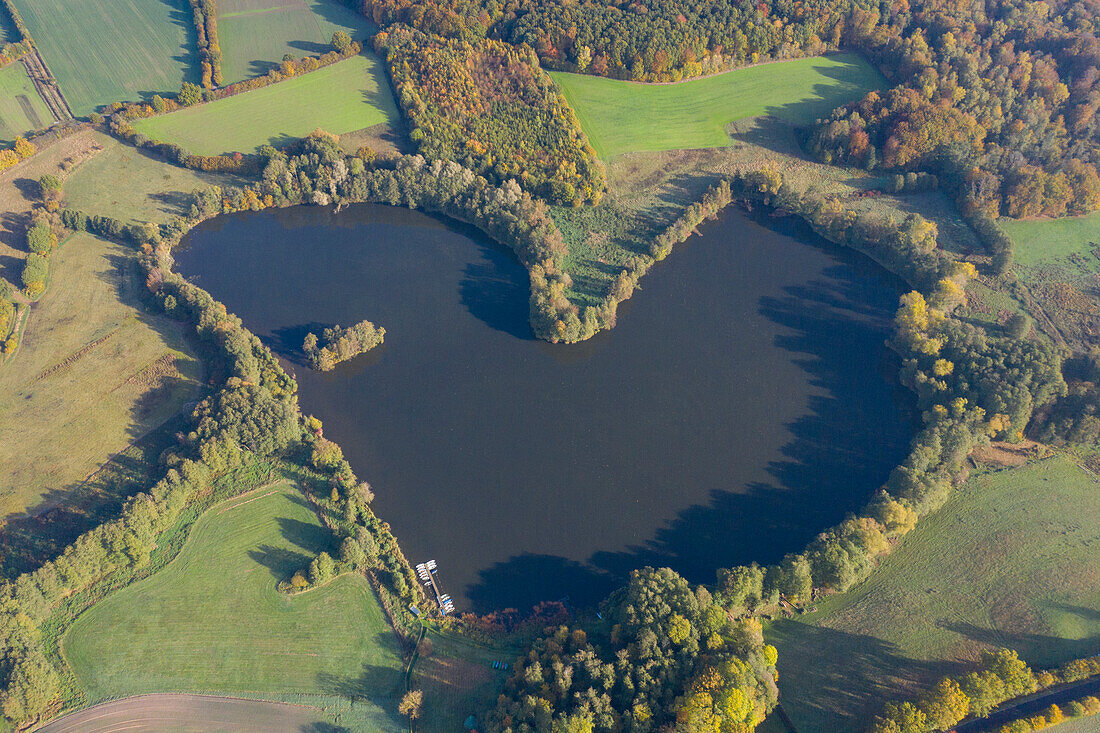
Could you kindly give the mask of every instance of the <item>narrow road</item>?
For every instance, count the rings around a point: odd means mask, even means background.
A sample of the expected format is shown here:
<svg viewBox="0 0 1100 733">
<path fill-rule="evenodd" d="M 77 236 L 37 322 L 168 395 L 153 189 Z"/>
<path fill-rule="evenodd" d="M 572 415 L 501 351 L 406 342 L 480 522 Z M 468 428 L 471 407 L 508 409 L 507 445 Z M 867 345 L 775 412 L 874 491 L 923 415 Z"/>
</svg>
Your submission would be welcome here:
<svg viewBox="0 0 1100 733">
<path fill-rule="evenodd" d="M 1100 696 L 1100 677 L 1094 677 L 1085 680 L 1056 687 L 1028 697 L 1013 705 L 997 709 L 986 718 L 967 721 L 955 727 L 956 733 L 985 733 L 996 729 L 1011 721 L 1038 713 L 1053 704 L 1063 707 L 1071 701 L 1087 696 Z"/>
<path fill-rule="evenodd" d="M 282 703 L 192 694 L 148 694 L 111 701 L 66 715 L 37 729 L 37 733 L 114 733 L 118 731 L 129 733 L 298 733 L 310 730 L 335 730 L 331 716 L 316 708 Z"/>
</svg>

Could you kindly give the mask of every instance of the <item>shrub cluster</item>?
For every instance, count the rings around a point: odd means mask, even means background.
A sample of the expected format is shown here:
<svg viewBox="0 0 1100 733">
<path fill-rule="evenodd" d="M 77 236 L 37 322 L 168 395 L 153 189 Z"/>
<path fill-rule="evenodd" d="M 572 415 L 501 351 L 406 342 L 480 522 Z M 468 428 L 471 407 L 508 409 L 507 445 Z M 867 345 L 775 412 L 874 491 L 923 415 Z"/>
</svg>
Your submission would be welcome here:
<svg viewBox="0 0 1100 733">
<path fill-rule="evenodd" d="M 542 69 L 533 51 L 490 40 L 464 40 L 431 36 L 405 26 L 397 26 L 375 36 L 375 48 L 385 56 L 398 99 L 411 127 L 411 136 L 421 154 L 430 160 L 454 160 L 497 183 L 516 178 L 524 188 L 550 201 L 563 204 L 597 203 L 606 187 L 604 171 L 570 107 Z"/>
<path fill-rule="evenodd" d="M 936 190 L 939 185 L 938 177 L 930 173 L 911 171 L 903 174 L 899 173 L 889 178 L 886 190 L 891 193 L 916 193 Z"/>
<path fill-rule="evenodd" d="M 308 333 L 304 340 L 303 350 L 313 368 L 322 371 L 330 371 L 336 364 L 353 358 L 374 348 L 382 343 L 385 335 L 385 329 L 374 325 L 369 321 L 365 320 L 347 328 L 343 328 L 338 325 L 324 330 L 320 340 L 314 333 Z"/>
<path fill-rule="evenodd" d="M 0 171 L 5 170 L 32 156 L 37 150 L 37 146 L 32 142 L 21 137 L 18 137 L 11 148 L 0 150 Z"/>
<path fill-rule="evenodd" d="M 1047 409 L 1039 412 L 1031 431 L 1035 438 L 1044 442 L 1062 445 L 1073 443 L 1086 445 L 1100 443 L 1100 347 L 1094 347 L 1088 354 L 1068 361 L 1065 369 L 1068 385 L 1067 393 Z"/>
<path fill-rule="evenodd" d="M 776 704 L 776 649 L 763 643 L 760 623 L 754 619 L 732 620 L 703 587 L 693 588 L 670 569 L 646 568 L 632 572 L 629 584 L 605 602 L 602 613 L 609 623 L 597 632 L 563 626 L 548 630 L 516 664 L 503 692 L 489 714 L 485 729 L 493 733 L 545 730 L 564 731 L 676 730 L 752 731 Z"/>
<path fill-rule="evenodd" d="M 200 58 L 202 87 L 206 89 L 213 89 L 223 83 L 221 66 L 222 54 L 218 40 L 216 0 L 190 0 L 193 13 L 193 19 L 197 34 L 199 54 Z"/>
</svg>

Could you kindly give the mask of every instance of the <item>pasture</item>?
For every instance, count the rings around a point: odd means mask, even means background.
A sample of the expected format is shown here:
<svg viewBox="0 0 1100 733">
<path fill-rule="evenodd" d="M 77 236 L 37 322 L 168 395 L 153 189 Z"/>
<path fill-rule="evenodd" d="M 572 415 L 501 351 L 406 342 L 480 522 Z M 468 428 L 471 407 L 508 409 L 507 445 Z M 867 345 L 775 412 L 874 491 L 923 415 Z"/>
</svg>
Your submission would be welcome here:
<svg viewBox="0 0 1100 733">
<path fill-rule="evenodd" d="M 1057 456 L 1021 467 L 977 476 L 961 487 L 942 509 L 923 520 L 871 577 L 846 594 L 821 601 L 818 612 L 774 623 L 765 636 L 779 648 L 780 700 L 800 733 L 862 729 L 887 700 L 913 696 L 943 675 L 965 671 L 984 648 L 1001 647 L 1015 648 L 1033 667 L 1051 666 L 1100 651 L 1100 504 L 1095 499 L 1100 483 L 1068 458 Z"/>
<path fill-rule="evenodd" d="M 732 142 L 726 128 L 730 123 L 743 118 L 769 115 L 797 125 L 807 125 L 837 107 L 886 84 L 876 70 L 856 54 L 844 53 L 754 66 L 704 78 L 668 84 L 647 84 L 562 72 L 549 73 L 575 111 L 583 129 L 599 156 L 605 159 L 623 153 L 727 146 Z"/>
<path fill-rule="evenodd" d="M 287 578 L 322 550 L 333 551 L 333 536 L 319 522 L 313 510 L 297 490 L 284 484 L 260 488 L 211 507 L 195 524 L 180 554 L 156 574 L 118 591 L 77 618 L 62 641 L 62 652 L 91 701 L 148 692 L 212 692 L 237 695 L 319 694 L 371 700 L 377 707 L 372 730 L 400 730 L 395 708 L 402 688 L 402 663 L 394 635 L 369 583 L 358 575 L 347 575 L 294 598 L 277 592 L 276 583 Z"/>
<path fill-rule="evenodd" d="M 138 301 L 143 282 L 136 275 L 132 249 L 81 233 L 68 238 L 54 254 L 50 287 L 32 309 L 22 345 L 14 357 L 0 372 L 0 464 L 6 468 L 0 479 L 0 517 L 69 501 L 86 477 L 113 455 L 167 420 L 199 392 L 202 369 L 177 322 L 146 313 Z"/>
<path fill-rule="evenodd" d="M 136 130 L 152 138 L 179 144 L 197 154 L 216 154 L 235 151 L 250 152 L 267 143 L 278 145 L 303 137 L 319 127 L 334 134 L 347 133 L 397 119 L 396 107 L 380 63 L 374 55 L 362 54 L 310 73 L 259 89 L 165 115 L 137 121 L 134 125 Z"/>
<path fill-rule="evenodd" d="M 22 63 L 16 62 L 0 69 L 0 143 L 10 144 L 18 137 L 46 127 L 54 122 L 53 116 L 33 85 Z"/>
<path fill-rule="evenodd" d="M 241 180 L 228 175 L 199 172 L 179 167 L 99 132 L 94 132 L 93 141 L 102 148 L 94 157 L 78 166 L 64 183 L 65 203 L 81 211 L 114 217 L 127 222 L 163 222 L 175 216 L 187 213 L 190 192 L 213 185 L 230 185 Z"/>
<path fill-rule="evenodd" d="M 285 53 L 300 57 L 327 52 L 333 33 L 338 30 L 345 30 L 356 40 L 362 42 L 374 31 L 368 20 L 336 0 L 221 0 L 218 4 L 218 35 L 223 54 L 222 68 L 225 84 L 261 75 L 280 64 Z"/>
<path fill-rule="evenodd" d="M 1085 216 L 1049 219 L 1024 220 L 1002 219 L 997 223 L 1013 241 L 1015 260 L 1021 265 L 1034 266 L 1068 258 L 1073 255 L 1079 255 L 1090 260 L 1096 260 L 1100 255 L 1094 255 L 1093 250 L 1100 245 L 1100 211 Z"/>
<path fill-rule="evenodd" d="M 156 93 L 177 93 L 183 81 L 197 81 L 196 44 L 189 3 L 184 0 L 13 0 L 22 15 L 35 42 L 75 114 L 86 115 L 100 106 L 115 101 L 131 101 L 150 97 Z"/>
</svg>

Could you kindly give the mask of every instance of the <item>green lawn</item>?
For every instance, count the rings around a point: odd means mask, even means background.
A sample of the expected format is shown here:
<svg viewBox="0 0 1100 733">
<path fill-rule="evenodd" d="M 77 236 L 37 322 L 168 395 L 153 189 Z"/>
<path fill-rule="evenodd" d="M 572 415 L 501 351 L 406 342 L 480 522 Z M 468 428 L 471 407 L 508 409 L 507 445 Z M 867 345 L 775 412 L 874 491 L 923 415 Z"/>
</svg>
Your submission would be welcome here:
<svg viewBox="0 0 1100 733">
<path fill-rule="evenodd" d="M 85 115 L 104 104 L 148 97 L 155 93 L 176 93 L 184 80 L 195 80 L 196 69 L 194 32 L 189 3 L 183 0 L 13 0 L 43 56 L 75 114 Z"/>
<path fill-rule="evenodd" d="M 333 550 L 331 533 L 320 525 L 311 507 L 295 489 L 286 486 L 262 488 L 214 506 L 199 519 L 179 556 L 155 575 L 113 594 L 79 617 L 62 640 L 63 653 L 91 701 L 146 692 L 182 691 L 230 693 L 306 693 L 368 698 L 392 713 L 402 687 L 402 663 L 393 632 L 368 582 L 351 574 L 294 598 L 278 593 L 275 586 L 322 550 Z M 388 714 L 385 729 L 400 729 Z"/>
<path fill-rule="evenodd" d="M 138 121 L 133 125 L 138 131 L 153 138 L 177 143 L 197 154 L 215 154 L 232 151 L 250 152 L 264 143 L 280 144 L 305 136 L 319 127 L 338 135 L 397 119 L 396 107 L 380 63 L 372 54 L 364 53 L 322 69 L 263 88 L 169 114 Z"/>
<path fill-rule="evenodd" d="M 925 519 L 868 580 L 847 594 L 820 602 L 818 612 L 774 624 L 765 635 L 779 648 L 781 702 L 800 733 L 862 729 L 887 700 L 914 695 L 942 675 L 966 669 L 984 647 L 1001 646 L 1016 649 L 1035 667 L 1049 666 L 1100 651 L 1100 483 L 1066 458 L 1056 457 L 1020 468 L 979 476 L 961 487 L 942 510 Z"/>
<path fill-rule="evenodd" d="M 327 52 L 332 35 L 336 30 L 345 30 L 362 43 L 375 31 L 366 17 L 353 11 L 337 0 L 221 0 L 218 4 L 218 34 L 223 53 L 222 70 L 226 84 L 263 74 L 281 62 L 284 55 L 289 53 L 297 57 Z"/>
<path fill-rule="evenodd" d="M 53 123 L 54 119 L 46 105 L 34 87 L 22 63 L 15 62 L 0 70 L 0 142 L 11 143 L 15 138 L 46 127 Z"/>
<path fill-rule="evenodd" d="M 211 186 L 240 184 L 242 180 L 228 175 L 193 171 L 169 163 L 162 158 L 135 148 L 97 131 L 92 137 L 102 150 L 78 167 L 64 183 L 65 205 L 90 213 L 111 216 L 127 222 L 165 222 L 174 217 L 187 214 L 190 206 L 190 196 L 193 191 Z"/>
<path fill-rule="evenodd" d="M 1055 260 L 1063 260 L 1077 253 L 1089 259 L 1095 259 L 1091 249 L 1100 243 L 1100 211 L 1084 216 L 1058 219 L 1026 220 L 1000 219 L 999 224 L 1014 243 L 1015 260 L 1022 265 L 1038 265 Z"/>
<path fill-rule="evenodd" d="M 799 125 L 807 124 L 837 107 L 885 84 L 879 73 L 858 55 L 847 53 L 760 65 L 701 79 L 669 84 L 644 84 L 562 72 L 550 73 L 576 112 L 584 130 L 598 154 L 604 158 L 627 152 L 716 147 L 731 144 L 725 127 L 735 120 L 768 114 Z"/>
</svg>

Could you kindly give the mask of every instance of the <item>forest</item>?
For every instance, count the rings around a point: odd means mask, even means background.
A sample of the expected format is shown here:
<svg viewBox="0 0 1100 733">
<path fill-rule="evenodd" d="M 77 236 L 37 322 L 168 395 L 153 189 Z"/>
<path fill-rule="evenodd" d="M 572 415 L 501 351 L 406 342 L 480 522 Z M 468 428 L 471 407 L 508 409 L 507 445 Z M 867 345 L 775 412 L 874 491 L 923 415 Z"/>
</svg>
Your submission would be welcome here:
<svg viewBox="0 0 1100 733">
<path fill-rule="evenodd" d="M 789 58 L 843 48 L 862 50 L 896 87 L 872 93 L 816 124 L 808 134 L 808 147 L 820 160 L 893 171 L 925 170 L 937 174 L 969 212 L 1020 217 L 1085 213 L 1100 208 L 1100 139 L 1096 113 L 1100 106 L 1100 48 L 1093 23 L 1097 10 L 1094 2 L 996 0 L 990 3 L 898 2 L 882 5 L 865 0 L 792 2 L 698 0 L 694 2 L 595 0 L 564 4 L 543 0 L 449 0 L 440 4 L 423 0 L 363 0 L 363 11 L 380 24 L 407 23 L 429 32 L 469 39 L 487 36 L 530 46 L 547 67 L 645 81 L 676 80 L 770 59 Z"/>
<path fill-rule="evenodd" d="M 376 36 L 375 48 L 385 56 L 397 97 L 412 130 L 410 136 L 426 159 L 452 160 L 498 183 L 514 178 L 528 191 L 554 203 L 578 205 L 598 202 L 606 186 L 603 169 L 574 114 L 530 51 L 497 41 L 453 39 L 427 35 L 412 28 L 397 26 Z"/>
</svg>

